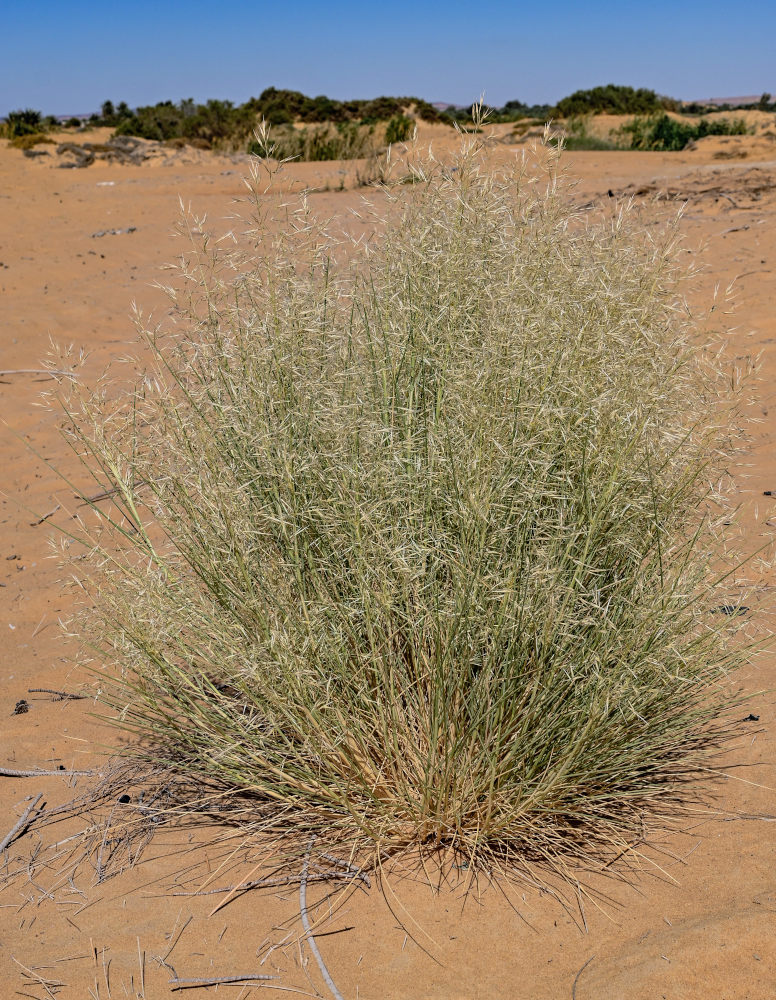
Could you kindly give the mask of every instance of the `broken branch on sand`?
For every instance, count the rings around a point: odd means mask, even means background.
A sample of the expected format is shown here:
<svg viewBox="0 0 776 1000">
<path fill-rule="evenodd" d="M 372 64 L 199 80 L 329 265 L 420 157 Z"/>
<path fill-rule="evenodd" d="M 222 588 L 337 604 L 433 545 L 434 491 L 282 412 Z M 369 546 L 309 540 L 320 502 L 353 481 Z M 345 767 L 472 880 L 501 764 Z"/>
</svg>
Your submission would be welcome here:
<svg viewBox="0 0 776 1000">
<path fill-rule="evenodd" d="M 750 226 L 747 224 L 738 226 L 728 228 L 722 231 L 717 235 L 722 236 L 732 233 L 749 230 Z"/>
<path fill-rule="evenodd" d="M 168 981 L 172 991 L 176 990 L 224 984 L 239 984 L 246 981 L 267 981 L 276 979 L 280 977 L 265 974 L 248 974 L 219 977 L 213 977 L 198 979 L 194 978 L 190 979 L 175 978 Z"/>
<path fill-rule="evenodd" d="M 320 953 L 314 938 L 308 917 L 306 899 L 306 889 L 309 878 L 308 874 L 311 851 L 316 838 L 314 833 L 310 839 L 304 861 L 300 886 L 300 911 L 302 922 L 306 937 L 317 963 L 320 971 L 326 983 L 336 1000 L 345 1000 L 333 981 Z"/>
<path fill-rule="evenodd" d="M 19 770 L 0 767 L 0 776 L 15 777 L 63 776 L 93 776 L 101 773 L 94 770 L 42 769 L 27 769 Z"/>
<path fill-rule="evenodd" d="M 92 697 L 89 695 L 73 693 L 51 689 L 35 688 L 33 689 L 28 689 L 28 693 L 39 693 L 48 694 L 55 696 L 55 700 L 84 700 Z"/>
<path fill-rule="evenodd" d="M 43 523 L 61 509 L 61 504 L 57 504 L 53 509 L 41 517 L 37 521 L 30 522 L 30 526 L 37 526 Z"/>
<path fill-rule="evenodd" d="M 577 973 L 572 986 L 572 1000 L 576 1000 L 576 991 L 578 982 L 583 972 L 594 959 L 597 956 L 594 954 L 584 963 Z"/>
<path fill-rule="evenodd" d="M 0 377 L 25 374 L 40 375 L 52 377 L 61 376 L 76 379 L 80 376 L 72 371 L 49 369 L 18 369 L 16 370 L 0 370 Z"/>
<path fill-rule="evenodd" d="M 122 486 L 117 486 L 106 489 L 87 497 L 77 493 L 75 498 L 82 502 L 78 506 L 83 506 L 88 504 L 92 504 L 98 501 L 111 498 L 126 488 L 123 483 Z M 133 484 L 135 489 L 149 484 L 148 480 L 142 479 Z"/>
<path fill-rule="evenodd" d="M 29 822 L 31 814 L 44 795 L 39 794 L 27 808 L 14 826 L 0 843 L 0 854 L 6 847 L 10 845 L 17 835 L 24 831 Z"/>
</svg>

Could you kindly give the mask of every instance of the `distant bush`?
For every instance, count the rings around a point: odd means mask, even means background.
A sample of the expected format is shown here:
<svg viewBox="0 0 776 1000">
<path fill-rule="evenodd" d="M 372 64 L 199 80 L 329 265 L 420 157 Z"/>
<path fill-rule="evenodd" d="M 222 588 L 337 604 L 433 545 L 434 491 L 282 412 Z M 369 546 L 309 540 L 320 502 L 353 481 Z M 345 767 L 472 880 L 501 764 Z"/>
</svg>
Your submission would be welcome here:
<svg viewBox="0 0 776 1000">
<path fill-rule="evenodd" d="M 338 101 L 322 95 L 311 98 L 298 91 L 270 88 L 264 90 L 261 95 L 236 107 L 229 101 L 211 100 L 199 105 L 189 98 L 176 104 L 169 100 L 131 110 L 123 101 L 115 108 L 110 100 L 103 103 L 100 116 L 93 116 L 93 124 L 112 125 L 118 135 L 131 135 L 157 141 L 166 141 L 177 137 L 200 140 L 215 148 L 245 148 L 257 124 L 262 120 L 275 127 L 299 123 L 322 126 L 333 125 L 341 130 L 337 133 L 325 128 L 306 134 L 295 155 L 303 155 L 303 148 L 315 154 L 312 158 L 325 159 L 341 158 L 328 155 L 333 149 L 353 143 L 342 137 L 355 135 L 353 128 L 406 117 L 406 109 L 411 107 L 416 116 L 428 121 L 444 121 L 437 109 L 419 98 L 380 97 L 370 100 Z M 290 132 L 285 138 L 284 147 L 290 148 Z M 276 133 L 276 141 L 280 142 L 280 133 Z"/>
<path fill-rule="evenodd" d="M 528 105 L 516 100 L 510 100 L 503 107 L 482 106 L 482 112 L 487 114 L 487 119 L 490 124 L 524 121 L 526 119 L 537 119 L 543 124 L 556 115 L 556 111 L 553 106 L 545 104 L 539 105 Z M 475 103 L 465 108 L 449 108 L 442 113 L 443 118 L 449 119 L 468 127 L 473 125 L 475 115 L 479 117 L 479 104 Z"/>
<path fill-rule="evenodd" d="M 115 130 L 117 135 L 130 135 L 151 140 L 162 141 L 182 135 L 182 125 L 184 118 L 183 101 L 180 105 L 176 105 L 171 101 L 164 101 L 151 106 L 145 106 L 139 107 L 130 115 L 117 124 Z"/>
<path fill-rule="evenodd" d="M 271 140 L 261 137 L 253 140 L 248 147 L 248 152 L 261 157 L 273 157 L 277 159 L 295 159 L 303 161 L 327 161 L 359 159 L 368 156 L 375 151 L 375 126 L 362 126 L 355 122 L 339 122 L 295 128 L 290 126 L 282 126 L 273 130 Z"/>
<path fill-rule="evenodd" d="M 705 115 L 712 111 L 717 110 L 714 106 L 704 102 L 690 102 L 692 103 L 682 105 L 680 109 L 682 115 L 689 116 L 696 116 Z"/>
<path fill-rule="evenodd" d="M 41 111 L 29 109 L 10 111 L 6 118 L 6 134 L 8 138 L 13 138 L 25 135 L 40 133 L 43 128 L 43 116 Z"/>
<path fill-rule="evenodd" d="M 663 114 L 657 116 L 639 117 L 621 127 L 619 134 L 630 140 L 630 148 L 641 150 L 668 151 L 678 151 L 684 149 L 691 142 L 710 135 L 745 135 L 749 130 L 743 119 L 702 119 L 695 124 L 685 123 Z"/>
<path fill-rule="evenodd" d="M 271 125 L 289 124 L 295 122 L 312 123 L 356 121 L 365 124 L 372 124 L 405 114 L 406 109 L 412 108 L 417 117 L 432 122 L 444 120 L 437 109 L 424 100 L 414 97 L 394 97 L 382 96 L 367 100 L 338 101 L 324 96 L 310 98 L 300 92 L 267 87 L 259 97 L 250 99 L 245 106 L 259 118 Z"/>
<path fill-rule="evenodd" d="M 428 102 L 415 98 L 407 99 L 408 103 L 412 105 L 415 115 L 422 120 L 431 123 L 443 123 L 446 121 L 440 111 Z"/>
<path fill-rule="evenodd" d="M 647 114 L 663 110 L 665 99 L 658 96 L 653 90 L 608 84 L 588 90 L 579 90 L 559 101 L 557 105 L 558 116 L 566 118 L 581 115 L 606 113 L 613 114 Z"/>
<path fill-rule="evenodd" d="M 357 112 L 363 122 L 375 122 L 387 120 L 404 114 L 405 105 L 400 98 L 381 96 L 362 103 L 356 102 L 359 106 Z"/>
<path fill-rule="evenodd" d="M 391 118 L 386 127 L 385 138 L 385 142 L 389 144 L 406 141 L 411 135 L 413 130 L 414 124 L 413 120 L 402 114 L 398 114 Z"/>
</svg>

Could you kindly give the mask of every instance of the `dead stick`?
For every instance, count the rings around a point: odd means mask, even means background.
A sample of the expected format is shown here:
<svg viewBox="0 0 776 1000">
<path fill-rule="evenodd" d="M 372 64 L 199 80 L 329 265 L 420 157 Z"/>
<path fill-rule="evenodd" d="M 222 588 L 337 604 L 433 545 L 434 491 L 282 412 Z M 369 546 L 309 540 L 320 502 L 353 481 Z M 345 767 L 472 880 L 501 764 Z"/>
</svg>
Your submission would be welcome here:
<svg viewBox="0 0 776 1000">
<path fill-rule="evenodd" d="M 319 856 L 342 868 L 354 877 L 360 878 L 371 889 L 371 883 L 368 874 L 350 863 L 339 858 L 329 853 L 324 853 Z"/>
<path fill-rule="evenodd" d="M 0 371 L 0 377 L 21 374 L 29 374 L 44 375 L 52 377 L 61 376 L 77 379 L 79 377 L 77 373 L 62 370 L 44 369 L 21 369 L 17 370 L 4 370 Z"/>
<path fill-rule="evenodd" d="M 55 508 L 54 508 L 46 514 L 41 517 L 36 521 L 30 522 L 30 526 L 35 526 L 39 525 L 43 523 L 61 509 L 61 504 L 57 504 Z"/>
<path fill-rule="evenodd" d="M 116 486 L 104 490 L 98 493 L 88 497 L 81 495 L 76 495 L 76 499 L 82 500 L 79 506 L 90 504 L 95 502 L 113 497 L 127 487 L 125 486 Z M 134 484 L 134 488 L 138 488 L 149 484 L 148 480 L 139 480 Z"/>
<path fill-rule="evenodd" d="M 17 777 L 59 776 L 91 776 L 100 773 L 94 770 L 40 769 L 18 770 L 0 767 L 0 776 Z"/>
<path fill-rule="evenodd" d="M 37 804 L 43 796 L 40 793 L 27 808 L 14 826 L 10 831 L 3 839 L 0 843 L 0 854 L 4 851 L 21 831 L 23 831 L 28 823 L 30 815 L 37 805 Z"/>
<path fill-rule="evenodd" d="M 77 694 L 50 689 L 37 689 L 28 689 L 28 693 L 44 693 L 56 696 L 58 700 L 64 700 L 68 699 L 73 700 L 81 700 L 90 698 L 90 695 Z"/>
<path fill-rule="evenodd" d="M 572 990 L 572 1000 L 576 1000 L 576 990 L 578 982 L 582 974 L 587 967 L 593 960 L 597 956 L 592 955 L 584 964 L 577 973 L 573 983 Z"/>
<path fill-rule="evenodd" d="M 182 926 L 177 936 L 173 940 L 166 953 L 160 961 L 164 964 L 176 946 L 183 933 L 193 919 L 193 913 Z M 174 970 L 173 969 L 173 974 L 177 975 Z"/>
<path fill-rule="evenodd" d="M 314 938 L 307 913 L 306 896 L 310 857 L 313 845 L 316 839 L 315 833 L 310 839 L 305 857 L 300 885 L 300 909 L 302 922 L 306 937 L 323 977 L 326 983 L 336 1000 L 344 1000 L 344 998 L 334 983 L 320 953 Z"/>
<path fill-rule="evenodd" d="M 172 990 L 176 990 L 206 986 L 235 983 L 240 983 L 244 981 L 267 981 L 276 979 L 280 977 L 264 974 L 246 974 L 229 976 L 198 979 L 194 978 L 177 978 L 169 980 L 169 984 Z"/>
</svg>

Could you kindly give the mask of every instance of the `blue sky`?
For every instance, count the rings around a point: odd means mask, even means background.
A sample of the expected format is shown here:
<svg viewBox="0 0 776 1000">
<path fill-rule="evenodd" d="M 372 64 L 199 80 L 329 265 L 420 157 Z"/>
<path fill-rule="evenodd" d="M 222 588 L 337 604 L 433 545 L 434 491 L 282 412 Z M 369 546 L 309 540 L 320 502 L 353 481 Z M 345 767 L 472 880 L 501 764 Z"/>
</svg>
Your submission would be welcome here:
<svg viewBox="0 0 776 1000">
<path fill-rule="evenodd" d="M 510 99 L 551 103 L 574 90 L 610 82 L 650 87 L 661 93 L 687 99 L 776 92 L 776 0 L 743 0 L 739 3 L 690 0 L 619 0 L 505 2 L 449 3 L 285 0 L 267 3 L 238 0 L 169 0 L 101 3 L 23 0 L 6 4 L 2 20 L 4 45 L 0 68 L 0 116 L 15 108 L 31 107 L 55 114 L 91 112 L 107 98 L 134 106 L 169 99 L 216 97 L 241 102 L 271 85 L 339 98 L 408 95 L 465 104 L 485 93 L 487 102 L 499 105 Z"/>
</svg>

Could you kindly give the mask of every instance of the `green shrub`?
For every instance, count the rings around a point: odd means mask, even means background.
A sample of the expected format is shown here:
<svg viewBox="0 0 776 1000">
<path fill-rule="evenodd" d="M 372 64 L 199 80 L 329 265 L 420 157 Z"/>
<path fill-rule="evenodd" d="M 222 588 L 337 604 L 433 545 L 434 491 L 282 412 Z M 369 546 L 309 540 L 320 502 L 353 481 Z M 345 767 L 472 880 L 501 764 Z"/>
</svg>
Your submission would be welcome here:
<svg viewBox="0 0 776 1000">
<path fill-rule="evenodd" d="M 264 138 L 256 138 L 248 145 L 248 152 L 261 157 L 273 156 L 279 159 L 296 159 L 302 161 L 326 161 L 358 159 L 369 155 L 375 150 L 374 135 L 374 126 L 361 126 L 354 122 L 342 122 L 297 128 L 286 126 L 273 129 L 271 142 Z"/>
<path fill-rule="evenodd" d="M 41 112 L 33 109 L 24 109 L 9 112 L 6 118 L 6 134 L 8 138 L 13 138 L 26 135 L 40 133 L 43 127 L 43 116 Z"/>
<path fill-rule="evenodd" d="M 160 142 L 182 135 L 182 126 L 185 116 L 184 102 L 177 106 L 171 101 L 164 101 L 152 106 L 138 107 L 134 113 L 118 122 L 115 129 L 115 135 L 129 135 Z"/>
<path fill-rule="evenodd" d="M 607 113 L 612 114 L 642 114 L 660 111 L 664 108 L 664 99 L 658 96 L 654 91 L 644 88 L 635 89 L 629 86 L 609 84 L 586 90 L 579 90 L 559 101 L 557 105 L 557 113 L 562 117 Z"/>
<path fill-rule="evenodd" d="M 388 120 L 399 115 L 403 115 L 405 104 L 400 98 L 381 96 L 362 103 L 359 109 L 362 120 L 369 123 Z"/>
<path fill-rule="evenodd" d="M 557 110 L 551 105 L 546 104 L 529 106 L 517 100 L 510 100 L 501 108 L 487 107 L 487 122 L 491 124 L 497 123 L 522 122 L 533 119 L 538 120 L 542 125 L 557 116 Z M 475 103 L 464 108 L 449 107 L 441 113 L 441 119 L 464 124 L 468 131 L 472 130 L 475 117 L 479 119 L 480 115 L 480 103 Z M 483 113 L 486 107 L 482 105 Z"/>
<path fill-rule="evenodd" d="M 414 114 L 421 120 L 432 123 L 444 123 L 445 120 L 439 111 L 431 104 L 424 100 L 416 98 L 406 99 L 406 102 L 412 104 Z"/>
<path fill-rule="evenodd" d="M 72 567 L 87 596 L 80 631 L 94 647 L 120 725 L 137 737 L 136 753 L 188 776 L 243 793 L 282 829 L 350 839 L 365 852 L 448 845 L 477 860 L 558 859 L 642 838 L 644 820 L 676 810 L 693 775 L 705 775 L 724 733 L 718 722 L 726 700 L 719 681 L 740 655 L 726 640 L 739 619 L 713 610 L 737 602 L 717 580 L 727 559 L 716 533 L 724 511 L 710 495 L 734 435 L 731 372 L 701 340 L 683 305 L 675 232 L 645 231 L 627 205 L 612 219 L 575 218 L 550 157 L 549 184 L 529 183 L 519 172 L 493 173 L 476 141 L 467 137 L 454 168 L 417 164 L 414 184 L 394 187 L 385 217 L 344 255 L 342 238 L 279 195 L 275 216 L 258 192 L 250 247 L 205 238 L 183 254 L 173 324 L 146 330 L 142 377 L 126 396 L 110 381 L 90 396 L 75 383 L 64 403 L 73 443 L 103 488 L 115 491 L 113 508 L 92 501 Z"/>
<path fill-rule="evenodd" d="M 633 121 L 622 126 L 619 132 L 622 137 L 629 138 L 631 148 L 643 150 L 670 151 L 678 151 L 683 149 L 691 142 L 709 135 L 743 135 L 749 132 L 744 119 L 709 119 L 703 118 L 694 125 L 682 122 L 663 114 L 658 116 L 648 117 L 637 117 Z"/>
<path fill-rule="evenodd" d="M 114 126 L 117 135 L 131 135 L 162 142 L 177 138 L 202 140 L 213 148 L 244 149 L 259 121 L 263 120 L 275 128 L 276 141 L 284 146 L 284 155 L 297 156 L 302 159 L 347 159 L 364 155 L 369 145 L 362 137 L 366 134 L 361 126 L 373 126 L 379 121 L 404 120 L 404 107 L 414 105 L 416 114 L 427 120 L 440 121 L 438 110 L 415 98 L 378 98 L 368 101 L 339 102 L 324 96 L 309 98 L 300 92 L 268 88 L 260 96 L 235 107 L 230 101 L 209 100 L 204 104 L 196 104 L 191 98 L 176 103 L 165 101 L 131 111 L 123 101 L 115 109 L 111 101 L 104 102 L 101 116 L 94 116 L 93 123 Z M 301 122 L 309 126 L 295 139 L 290 125 Z M 365 150 L 358 153 L 359 142 Z"/>
<path fill-rule="evenodd" d="M 414 127 L 414 123 L 412 119 L 402 114 L 391 117 L 386 127 L 385 136 L 385 143 L 390 144 L 407 141 L 412 134 Z"/>
</svg>

